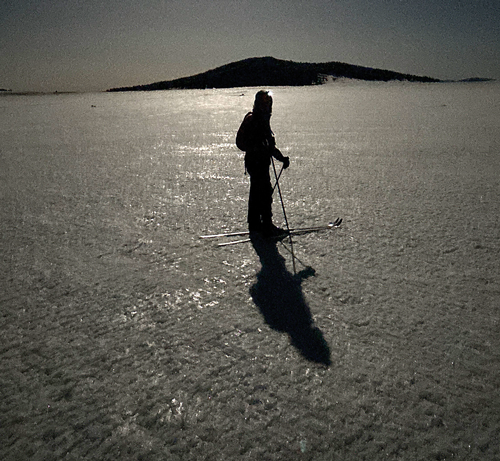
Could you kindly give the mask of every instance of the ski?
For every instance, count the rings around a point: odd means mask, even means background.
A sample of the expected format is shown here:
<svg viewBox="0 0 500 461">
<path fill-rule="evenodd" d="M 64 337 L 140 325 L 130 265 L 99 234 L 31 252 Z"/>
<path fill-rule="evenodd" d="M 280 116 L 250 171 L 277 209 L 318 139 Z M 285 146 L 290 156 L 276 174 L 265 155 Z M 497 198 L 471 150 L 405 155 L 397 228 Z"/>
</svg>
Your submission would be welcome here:
<svg viewBox="0 0 500 461">
<path fill-rule="evenodd" d="M 251 240 L 250 238 L 247 238 L 243 239 L 220 243 L 216 246 L 220 247 L 234 245 L 247 242 L 250 242 Z"/>
<path fill-rule="evenodd" d="M 333 222 L 331 222 L 326 225 L 321 226 L 317 226 L 298 228 L 294 228 L 290 229 L 290 234 L 293 235 L 299 235 L 303 233 L 315 232 L 316 231 L 327 230 L 335 228 L 340 226 L 342 222 L 342 218 L 338 218 Z"/>
<path fill-rule="evenodd" d="M 283 239 L 291 235 L 300 235 L 308 233 L 313 232 L 324 230 L 328 230 L 340 227 L 342 220 L 341 218 L 337 218 L 334 222 L 328 224 L 328 225 L 308 227 L 290 229 L 289 233 L 287 232 L 279 236 L 275 237 L 271 237 L 268 239 L 277 239 L 275 240 Z M 251 237 L 242 239 L 219 243 L 217 246 L 221 247 L 234 245 L 249 242 L 251 241 Z M 240 236 L 249 235 L 247 231 L 246 233 L 236 233 L 236 236 Z M 222 234 L 222 236 L 226 236 L 228 234 Z"/>
<path fill-rule="evenodd" d="M 249 235 L 249 231 L 239 231 L 235 232 L 232 232 L 215 234 L 207 235 L 203 235 L 198 238 L 202 239 L 207 239 L 225 237 L 233 237 Z"/>
<path fill-rule="evenodd" d="M 290 233 L 293 235 L 304 233 L 330 229 L 341 226 L 342 218 L 338 218 L 333 222 L 331 222 L 327 225 L 307 227 L 295 228 L 290 229 Z M 236 231 L 238 232 L 218 233 L 220 234 L 203 235 L 198 238 L 202 239 L 207 239 L 227 237 L 231 237 L 246 236 L 251 233 L 248 231 Z"/>
</svg>

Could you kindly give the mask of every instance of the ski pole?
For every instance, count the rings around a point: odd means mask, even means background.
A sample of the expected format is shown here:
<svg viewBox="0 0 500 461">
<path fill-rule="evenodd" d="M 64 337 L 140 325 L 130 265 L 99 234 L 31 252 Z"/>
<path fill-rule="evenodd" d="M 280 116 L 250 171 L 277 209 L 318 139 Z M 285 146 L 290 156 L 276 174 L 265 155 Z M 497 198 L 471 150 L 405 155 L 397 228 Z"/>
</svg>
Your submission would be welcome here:
<svg viewBox="0 0 500 461">
<path fill-rule="evenodd" d="M 276 180 L 276 184 L 280 198 L 281 203 L 285 221 L 290 241 L 290 248 L 292 256 L 292 261 L 293 265 L 294 275 L 296 274 L 295 255 L 294 254 L 292 236 L 290 232 L 290 228 L 288 222 L 285 209 L 280 187 L 278 180 L 278 176 L 276 170 L 275 163 L 273 157 L 271 157 L 274 172 Z"/>
<path fill-rule="evenodd" d="M 278 184 L 279 179 L 284 169 L 284 166 L 282 165 L 281 169 L 276 179 L 276 182 L 274 186 L 273 187 L 272 191 L 273 193 L 276 188 Z"/>
</svg>

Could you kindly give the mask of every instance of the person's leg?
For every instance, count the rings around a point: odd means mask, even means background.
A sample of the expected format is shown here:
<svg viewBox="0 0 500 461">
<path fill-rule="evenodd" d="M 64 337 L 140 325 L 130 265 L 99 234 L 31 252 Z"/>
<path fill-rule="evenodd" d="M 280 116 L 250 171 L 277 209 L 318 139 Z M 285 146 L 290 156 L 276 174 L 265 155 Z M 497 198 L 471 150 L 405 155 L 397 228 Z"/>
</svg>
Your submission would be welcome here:
<svg viewBox="0 0 500 461">
<path fill-rule="evenodd" d="M 260 203 L 261 205 L 262 231 L 265 236 L 281 236 L 284 232 L 283 230 L 275 226 L 272 221 L 272 206 L 273 198 L 272 200 L 273 190 L 271 183 L 269 171 L 268 167 L 265 172 L 262 176 L 261 195 L 261 199 Z"/>
<path fill-rule="evenodd" d="M 250 179 L 250 189 L 248 209 L 248 222 L 250 230 L 261 231 L 264 226 L 268 226 L 272 219 L 272 189 L 270 181 L 269 168 L 267 167 L 249 169 Z"/>
<path fill-rule="evenodd" d="M 262 225 L 259 204 L 259 185 L 258 181 L 254 176 L 250 175 L 250 188 L 248 204 L 248 216 L 247 218 L 249 231 L 254 232 L 252 231 L 259 232 L 262 230 Z"/>
<path fill-rule="evenodd" d="M 272 226 L 272 196 L 273 192 L 270 179 L 269 168 L 266 168 L 262 173 L 261 184 L 260 211 L 263 225 L 264 229 Z"/>
</svg>

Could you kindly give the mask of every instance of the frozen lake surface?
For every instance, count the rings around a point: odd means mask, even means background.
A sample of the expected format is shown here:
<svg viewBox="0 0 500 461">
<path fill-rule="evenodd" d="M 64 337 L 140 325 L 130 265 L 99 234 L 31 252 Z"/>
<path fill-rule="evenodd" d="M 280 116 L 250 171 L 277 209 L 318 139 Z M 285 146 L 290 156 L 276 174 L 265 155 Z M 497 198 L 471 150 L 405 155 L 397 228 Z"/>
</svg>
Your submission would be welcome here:
<svg viewBox="0 0 500 461">
<path fill-rule="evenodd" d="M 500 458 L 500 336 L 499 327 L 500 271 L 500 87 L 499 83 L 449 84 L 363 83 L 338 82 L 319 87 L 273 88 L 274 110 L 271 122 L 280 150 L 292 160 L 280 181 L 288 218 L 292 227 L 321 225 L 343 216 L 342 229 L 294 238 L 298 274 L 293 273 L 290 254 L 282 244 L 244 244 L 222 249 L 198 235 L 246 228 L 248 177 L 244 175 L 243 157 L 234 144 L 235 134 L 258 89 L 83 94 L 0 97 L 1 345 L 0 457 L 7 460 L 28 459 L 464 459 L 491 460 Z M 283 223 L 279 202 L 274 201 L 275 223 Z"/>
</svg>

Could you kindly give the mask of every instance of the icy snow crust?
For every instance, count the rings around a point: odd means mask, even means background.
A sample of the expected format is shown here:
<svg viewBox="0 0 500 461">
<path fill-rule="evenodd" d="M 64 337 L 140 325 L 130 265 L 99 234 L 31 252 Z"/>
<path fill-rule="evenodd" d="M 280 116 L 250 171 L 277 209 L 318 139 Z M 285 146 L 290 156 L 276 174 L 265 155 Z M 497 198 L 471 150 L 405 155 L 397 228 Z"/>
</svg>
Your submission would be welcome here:
<svg viewBox="0 0 500 461">
<path fill-rule="evenodd" d="M 292 227 L 322 225 L 341 215 L 343 228 L 294 238 L 298 274 L 293 273 L 290 253 L 280 244 L 249 243 L 221 249 L 197 236 L 245 228 L 248 183 L 241 154 L 234 145 L 235 132 L 252 103 L 255 89 L 4 97 L 0 98 L 0 237 L 1 253 L 0 458 L 4 460 L 245 460 L 448 459 L 491 460 L 500 458 L 500 348 L 499 325 L 500 265 L 499 203 L 500 191 L 500 95 L 498 83 L 464 84 L 350 83 L 345 81 L 319 87 L 274 88 L 273 126 L 279 146 L 292 163 L 280 180 L 288 218 Z M 275 222 L 282 225 L 280 203 L 274 200 Z"/>
</svg>

